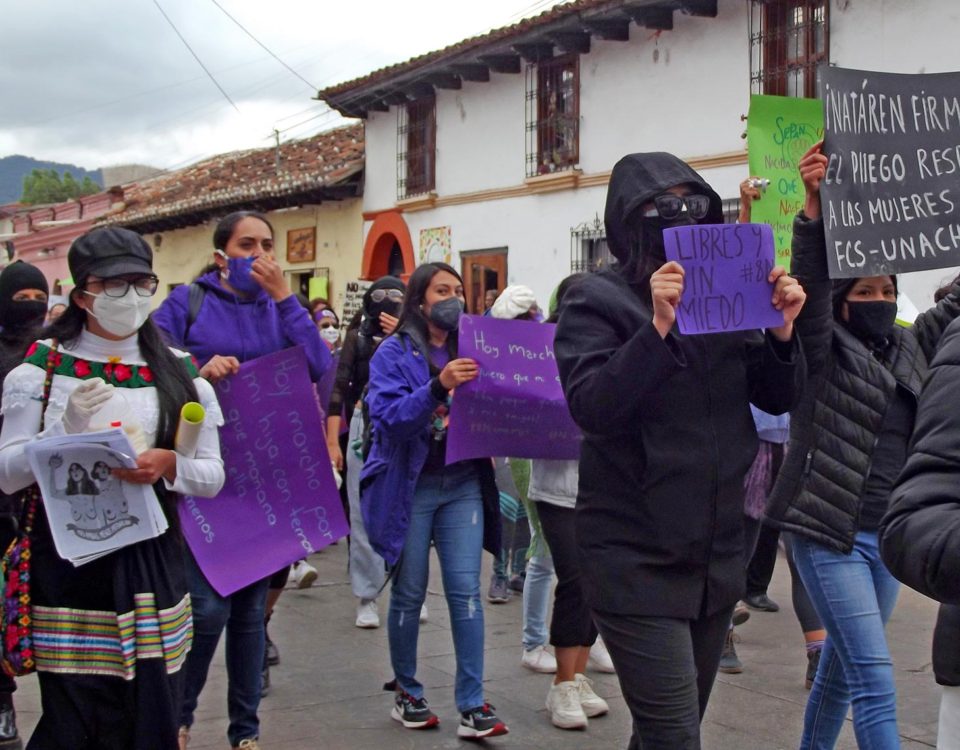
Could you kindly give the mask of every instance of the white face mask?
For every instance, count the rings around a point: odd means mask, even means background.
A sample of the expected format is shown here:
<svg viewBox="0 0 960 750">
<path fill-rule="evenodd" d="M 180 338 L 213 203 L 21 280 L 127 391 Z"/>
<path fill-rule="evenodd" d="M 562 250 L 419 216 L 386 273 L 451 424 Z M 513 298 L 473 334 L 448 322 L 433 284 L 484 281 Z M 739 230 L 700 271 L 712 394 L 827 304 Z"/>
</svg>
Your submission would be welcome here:
<svg viewBox="0 0 960 750">
<path fill-rule="evenodd" d="M 150 314 L 151 298 L 139 295 L 132 284 L 123 297 L 110 297 L 104 294 L 94 294 L 84 291 L 94 298 L 92 309 L 88 311 L 106 331 L 116 336 L 125 338 L 138 331 Z"/>
<path fill-rule="evenodd" d="M 339 330 L 334 327 L 329 327 L 327 328 L 320 329 L 320 335 L 325 341 L 332 344 L 337 342 L 339 338 Z"/>
</svg>

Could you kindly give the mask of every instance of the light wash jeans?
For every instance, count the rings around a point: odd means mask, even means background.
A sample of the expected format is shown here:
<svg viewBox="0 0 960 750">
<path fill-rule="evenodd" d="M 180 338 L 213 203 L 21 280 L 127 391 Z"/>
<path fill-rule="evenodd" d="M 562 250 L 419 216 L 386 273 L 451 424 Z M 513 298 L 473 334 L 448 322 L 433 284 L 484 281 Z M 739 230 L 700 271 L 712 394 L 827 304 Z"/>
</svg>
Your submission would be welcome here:
<svg viewBox="0 0 960 750">
<path fill-rule="evenodd" d="M 830 549 L 804 536 L 793 535 L 791 542 L 795 563 L 810 598 L 828 633 L 818 670 L 805 712 L 801 750 L 830 750 L 834 747 L 851 703 L 855 735 L 860 750 L 892 750 L 900 747 L 896 717 L 896 701 L 893 666 L 883 629 L 894 608 L 900 586 L 880 560 L 877 532 L 860 531 L 855 538 L 854 550 L 849 555 Z"/>
<path fill-rule="evenodd" d="M 364 461 L 357 452 L 362 441 L 363 425 L 362 409 L 358 408 L 354 411 L 350 424 L 347 444 L 346 467 L 347 495 L 349 504 L 350 518 L 349 573 L 353 595 L 364 601 L 375 600 L 385 584 L 385 565 L 383 560 L 371 547 L 364 525 L 360 505 L 360 476 Z"/>
<path fill-rule="evenodd" d="M 471 465 L 448 467 L 441 472 L 422 474 L 418 481 L 412 503 L 410 521 L 396 575 L 392 586 L 388 619 L 388 634 L 392 667 L 399 687 L 415 698 L 423 697 L 423 686 L 416 678 L 420 610 L 426 595 L 429 571 L 429 551 L 432 540 L 439 559 L 444 591 L 448 606 L 456 660 L 455 697 L 458 710 L 462 712 L 483 705 L 484 619 L 480 595 L 480 577 L 483 536 L 483 507 L 480 483 L 475 467 Z"/>
<path fill-rule="evenodd" d="M 548 643 L 549 633 L 547 618 L 551 595 L 551 586 L 554 573 L 553 561 L 551 555 L 535 555 L 528 560 L 523 595 L 523 635 L 522 640 L 523 648 L 528 651 Z"/>
</svg>

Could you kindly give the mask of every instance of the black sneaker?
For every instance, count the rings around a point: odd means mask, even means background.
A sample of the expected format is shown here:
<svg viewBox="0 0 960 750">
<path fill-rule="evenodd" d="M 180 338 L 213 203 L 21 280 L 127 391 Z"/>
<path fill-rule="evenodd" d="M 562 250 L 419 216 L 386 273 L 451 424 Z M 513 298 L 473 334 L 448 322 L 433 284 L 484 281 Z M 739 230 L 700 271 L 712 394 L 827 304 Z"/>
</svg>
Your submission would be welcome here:
<svg viewBox="0 0 960 750">
<path fill-rule="evenodd" d="M 395 698 L 395 704 L 391 712 L 391 718 L 401 723 L 404 727 L 412 729 L 424 729 L 439 726 L 439 719 L 429 708 L 425 698 L 415 698 L 404 691 L 397 690 Z"/>
<path fill-rule="evenodd" d="M 482 705 L 461 713 L 460 723 L 457 733 L 459 737 L 470 739 L 480 739 L 508 734 L 509 729 L 493 712 L 493 706 L 486 703 Z"/>
</svg>

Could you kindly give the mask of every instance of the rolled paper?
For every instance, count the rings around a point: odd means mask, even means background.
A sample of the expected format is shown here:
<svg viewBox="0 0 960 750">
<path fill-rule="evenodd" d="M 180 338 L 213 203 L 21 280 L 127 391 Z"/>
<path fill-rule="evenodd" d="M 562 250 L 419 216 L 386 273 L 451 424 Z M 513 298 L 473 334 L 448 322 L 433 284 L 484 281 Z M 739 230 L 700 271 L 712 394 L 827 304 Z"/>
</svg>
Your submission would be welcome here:
<svg viewBox="0 0 960 750">
<path fill-rule="evenodd" d="M 188 402 L 182 407 L 175 439 L 175 451 L 186 458 L 195 458 L 198 441 L 205 415 L 205 408 L 198 402 Z"/>
</svg>

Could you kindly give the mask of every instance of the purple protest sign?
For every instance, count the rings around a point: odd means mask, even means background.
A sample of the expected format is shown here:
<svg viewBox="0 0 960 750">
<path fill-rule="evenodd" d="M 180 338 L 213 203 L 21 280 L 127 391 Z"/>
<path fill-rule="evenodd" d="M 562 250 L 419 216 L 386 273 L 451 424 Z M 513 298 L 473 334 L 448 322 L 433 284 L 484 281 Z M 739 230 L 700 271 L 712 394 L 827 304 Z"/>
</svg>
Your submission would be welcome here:
<svg viewBox="0 0 960 750">
<path fill-rule="evenodd" d="M 457 387 L 451 405 L 446 452 L 447 463 L 473 458 L 500 456 L 531 458 L 578 459 L 581 434 L 571 417 L 561 387 L 553 349 L 554 325 L 470 315 L 462 315 L 459 326 L 459 356 L 472 358 L 478 362 L 480 370 L 478 379 Z"/>
<path fill-rule="evenodd" d="M 765 224 L 722 224 L 674 227 L 663 230 L 666 258 L 680 263 L 685 271 L 683 296 L 677 310 L 677 321 L 682 334 L 701 334 L 778 327 L 784 324 L 783 314 L 772 306 L 773 285 L 767 279 L 774 265 L 775 244 L 771 227 Z"/>
<path fill-rule="evenodd" d="M 348 534 L 348 528 L 332 472 L 313 385 L 310 381 L 305 353 L 298 346 L 243 363 L 238 374 L 219 382 L 215 388 L 226 421 L 220 432 L 221 451 L 226 471 L 226 484 L 215 498 L 184 497 L 178 507 L 182 531 L 203 573 L 223 597 L 273 573 Z"/>
</svg>

